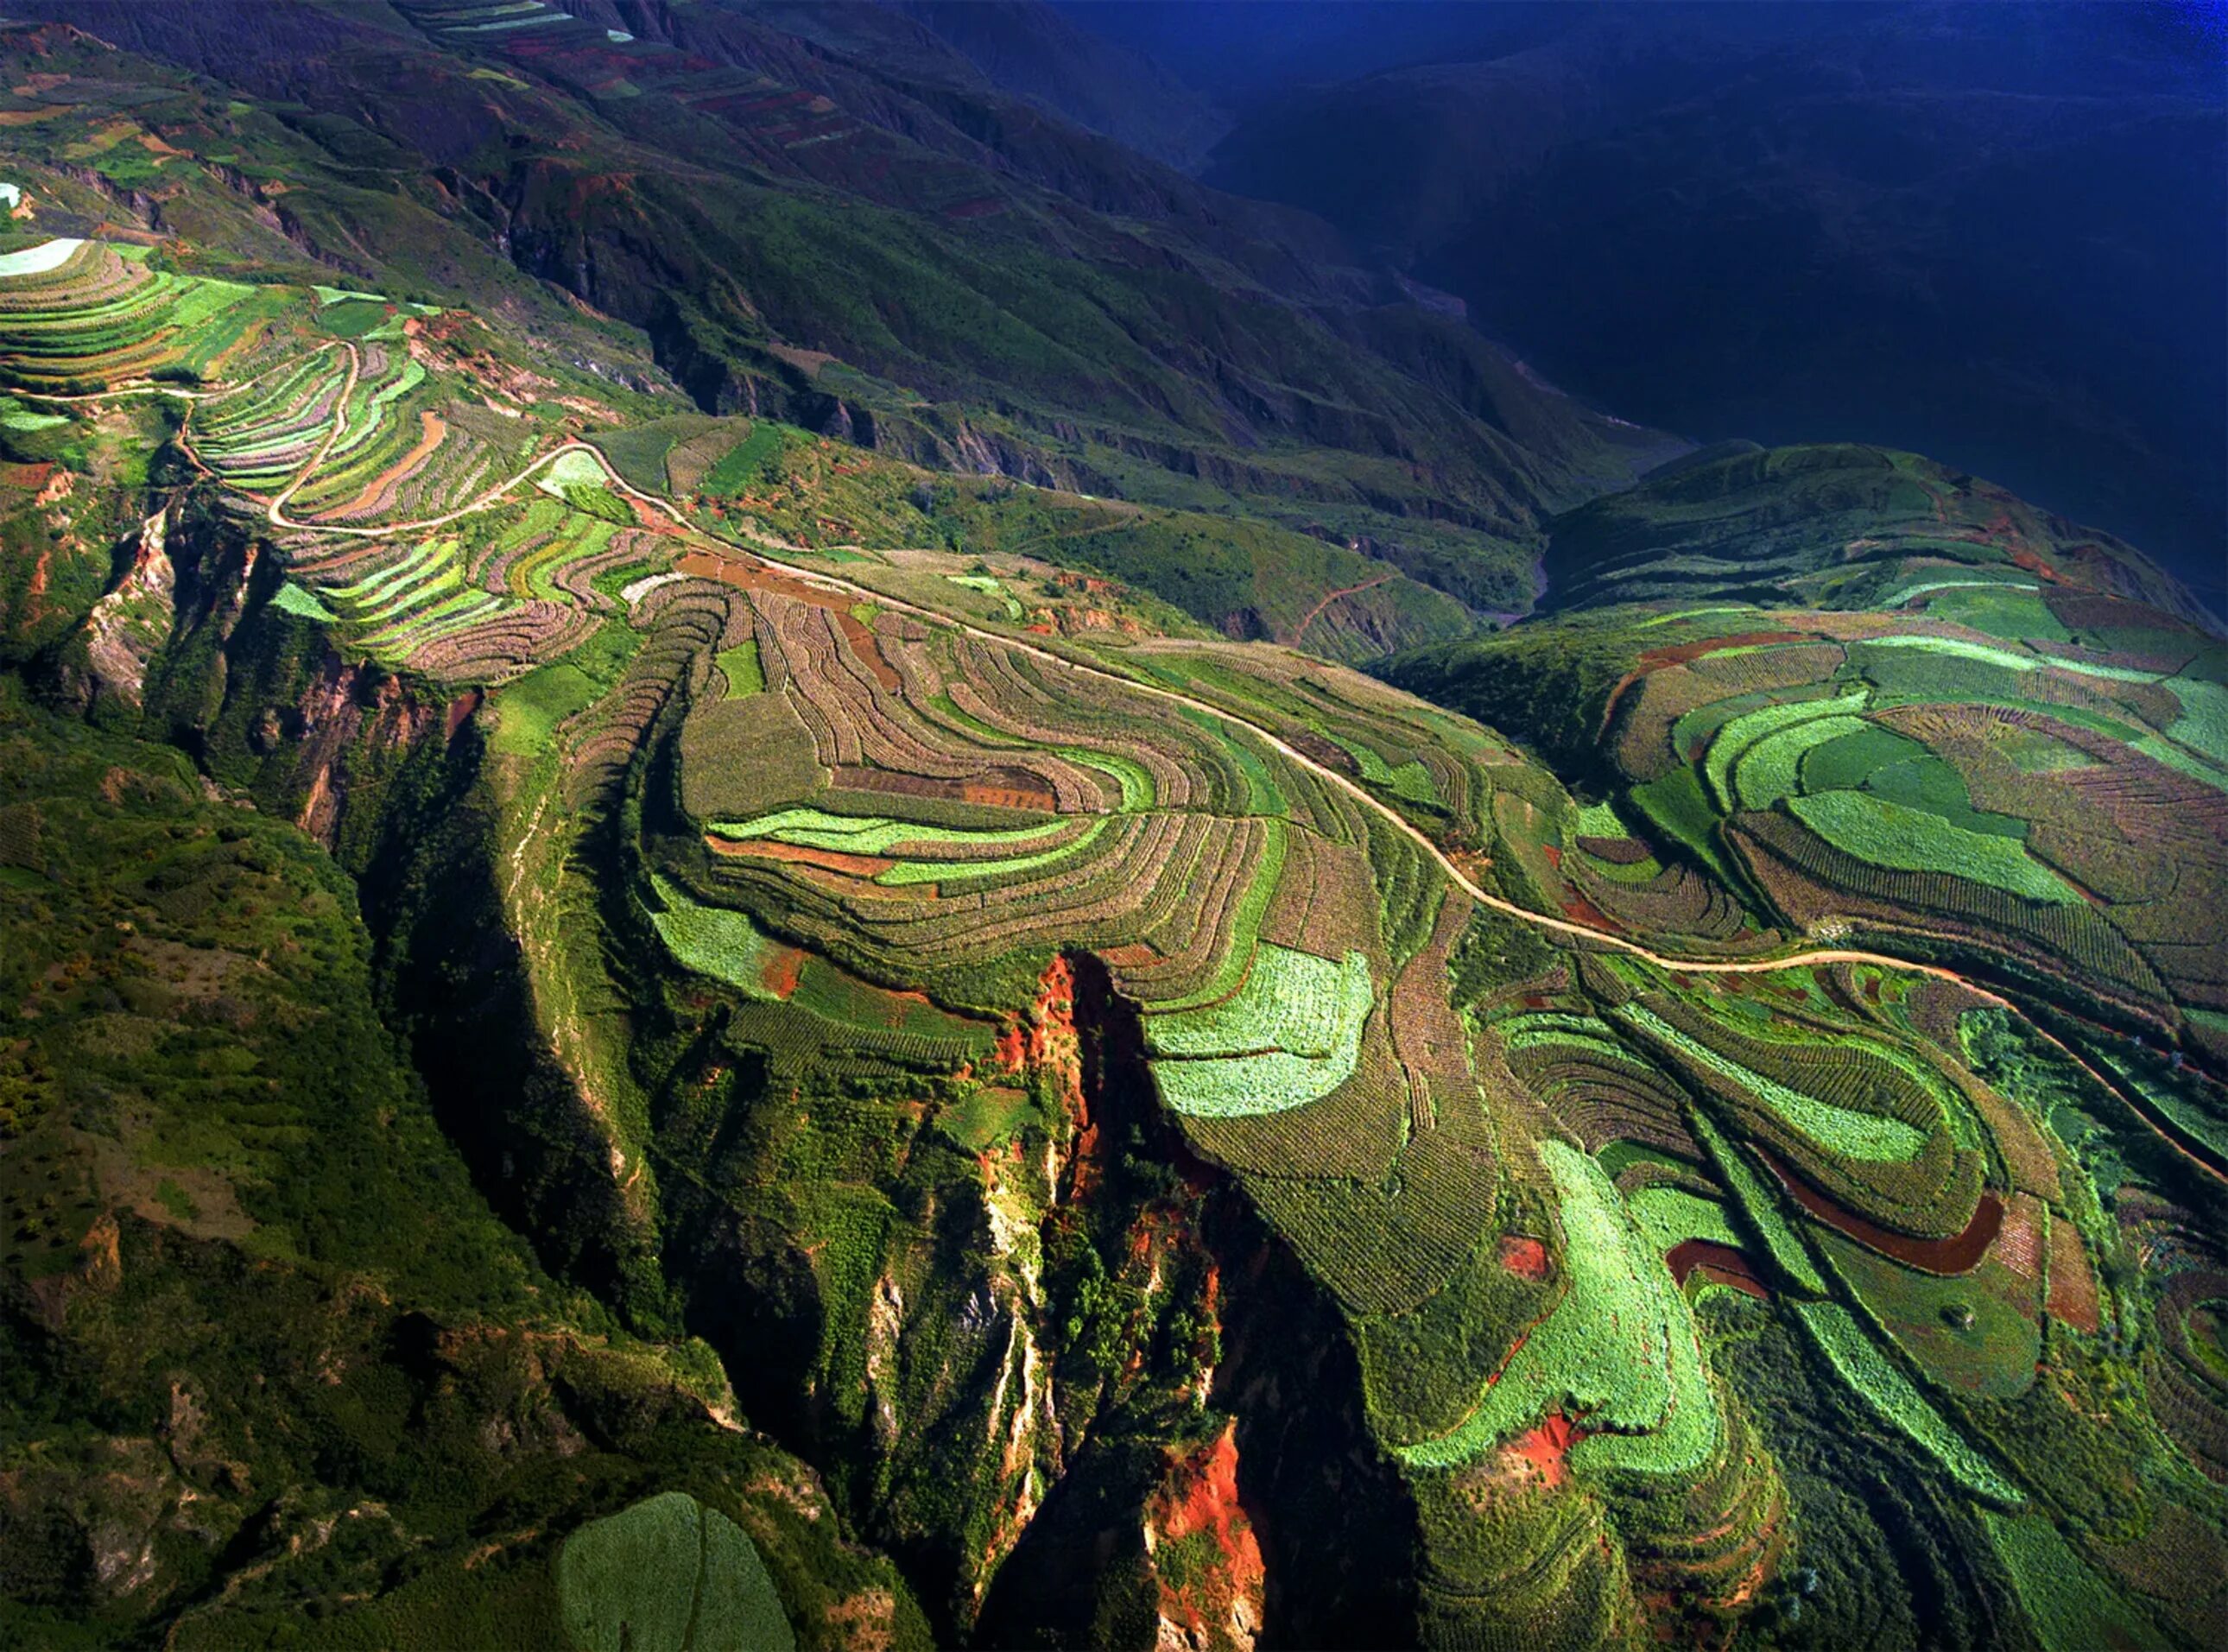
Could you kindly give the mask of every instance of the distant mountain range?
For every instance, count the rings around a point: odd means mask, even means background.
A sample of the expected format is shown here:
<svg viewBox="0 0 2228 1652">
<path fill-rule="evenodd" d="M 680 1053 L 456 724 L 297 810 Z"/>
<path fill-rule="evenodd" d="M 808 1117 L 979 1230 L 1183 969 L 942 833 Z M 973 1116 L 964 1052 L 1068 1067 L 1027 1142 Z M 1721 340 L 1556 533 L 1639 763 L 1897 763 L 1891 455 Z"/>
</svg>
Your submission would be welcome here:
<svg viewBox="0 0 2228 1652">
<path fill-rule="evenodd" d="M 1072 6 L 1068 10 L 1213 89 L 1242 112 L 1201 176 L 1226 189 L 1306 207 L 1420 279 L 1462 296 L 1475 323 L 1578 394 L 1699 439 L 1870 439 L 1924 451 L 2146 545 L 2220 604 L 2228 535 L 2228 113 L 2220 36 L 2200 7 L 1835 4 L 1821 6 L 1300 7 L 1276 44 L 1247 59 L 1232 42 L 1264 9 Z"/>
</svg>

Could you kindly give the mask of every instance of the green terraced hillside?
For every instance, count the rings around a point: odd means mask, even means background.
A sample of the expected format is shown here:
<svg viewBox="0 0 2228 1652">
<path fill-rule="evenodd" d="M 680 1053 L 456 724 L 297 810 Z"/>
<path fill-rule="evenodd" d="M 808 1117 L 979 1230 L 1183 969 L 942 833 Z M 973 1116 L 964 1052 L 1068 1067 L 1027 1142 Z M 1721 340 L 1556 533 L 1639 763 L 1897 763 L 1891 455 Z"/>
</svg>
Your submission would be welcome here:
<svg viewBox="0 0 2228 1652">
<path fill-rule="evenodd" d="M 1499 355 L 1352 283 L 1302 223 L 1209 195 L 1057 125 L 986 130 L 994 97 L 910 85 L 763 7 L 418 3 L 151 10 L 0 26 L 12 227 L 0 263 L 0 1640 L 36 1645 L 998 1646 L 2217 1645 L 2228 1609 L 2228 644 L 2139 554 L 1919 458 L 1859 447 L 1702 453 L 1615 492 L 1661 445 L 1498 377 Z M 1549 613 L 1508 621 L 1545 553 Z"/>
</svg>

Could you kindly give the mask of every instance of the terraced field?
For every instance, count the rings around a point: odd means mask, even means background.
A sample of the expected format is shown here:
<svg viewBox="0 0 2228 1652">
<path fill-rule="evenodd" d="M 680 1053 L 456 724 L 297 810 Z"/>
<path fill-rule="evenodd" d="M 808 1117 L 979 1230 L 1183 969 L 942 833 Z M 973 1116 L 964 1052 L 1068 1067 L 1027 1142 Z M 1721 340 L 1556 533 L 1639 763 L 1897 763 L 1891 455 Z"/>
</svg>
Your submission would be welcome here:
<svg viewBox="0 0 2228 1652">
<path fill-rule="evenodd" d="M 1805 1537 L 1805 1519 L 1888 1539 L 1841 1502 L 1791 1406 L 1861 1442 L 1864 1471 L 1917 1477 L 1902 1543 L 1993 1553 L 2046 1630 L 2090 1610 L 2038 1582 L 2036 1521 L 2084 1566 L 2082 1599 L 2115 1610 L 2113 1546 L 2186 1502 L 2210 1510 L 2225 1461 L 2217 1199 L 2228 964 L 2200 913 L 2228 894 L 2228 652 L 2180 620 L 2100 592 L 1906 555 L 1862 608 L 1624 608 L 1562 623 L 1600 678 L 1570 696 L 1604 755 L 1566 782 L 1514 740 L 1457 712 L 1293 648 L 1083 618 L 1156 612 L 1108 579 L 928 547 L 795 542 L 710 502 L 778 488 L 790 466 L 888 465 L 886 492 L 931 479 L 797 432 L 688 416 L 634 426 L 553 373 L 531 400 L 464 349 L 454 313 L 349 291 L 170 276 L 90 240 L 0 259 L 0 379 L 60 442 L 98 442 L 143 400 L 177 493 L 133 530 L 131 577 L 88 605 L 89 671 L 106 671 L 180 611 L 170 548 L 187 500 L 217 526 L 195 578 L 233 567 L 235 631 L 359 671 L 319 714 L 423 696 L 422 738 L 458 767 L 410 778 L 485 860 L 472 911 L 518 951 L 517 1014 L 567 1097 L 571 1175 L 641 1247 L 611 1267 L 631 1291 L 676 1290 L 647 1234 L 701 1247 L 786 1317 L 704 1316 L 733 1370 L 759 1336 L 797 1360 L 801 1436 L 878 1442 L 846 1495 L 893 1531 L 937 1495 L 1021 1515 L 964 1529 L 954 1588 L 978 1605 L 1090 1418 L 1160 1380 L 1194 1409 L 1211 1405 L 1221 1275 L 1192 1227 L 1206 1199 L 1243 1200 L 1335 1324 L 1367 1444 L 1414 1517 L 1423 1632 L 1482 1646 L 1682 1634 L 1798 1605 L 1825 1565 L 1850 1592 L 1879 1582 Z M 780 1615 L 749 1536 L 678 1492 L 577 1531 L 555 1574 L 573 1639 L 600 1646 L 684 1612 L 692 1589 Z M 410 9 L 419 28 L 585 39 L 575 19 L 528 4 Z M 1094 1239 L 1077 1210 L 1151 1155 L 1162 1162 L 1130 1226 Z M 317 732 L 260 705 L 238 720 L 259 755 Z M 0 865 L 36 859 L 35 829 L 0 811 Z M 936 1271 L 943 1245 L 990 1259 L 963 1291 Z M 2118 1401 L 2138 1349 L 2157 1416 Z M 2135 1254 L 2172 1257 L 2154 1303 Z M 1514 732 L 1553 753 L 1553 720 Z"/>
</svg>

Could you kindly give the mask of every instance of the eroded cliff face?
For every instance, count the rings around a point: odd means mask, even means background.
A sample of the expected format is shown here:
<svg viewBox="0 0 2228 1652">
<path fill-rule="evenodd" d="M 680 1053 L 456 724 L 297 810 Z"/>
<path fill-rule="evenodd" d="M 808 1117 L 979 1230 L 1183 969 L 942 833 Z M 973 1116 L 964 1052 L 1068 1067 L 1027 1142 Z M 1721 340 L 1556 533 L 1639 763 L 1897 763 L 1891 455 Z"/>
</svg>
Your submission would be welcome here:
<svg viewBox="0 0 2228 1652">
<path fill-rule="evenodd" d="M 79 566 L 89 562 L 103 521 L 58 470 L 50 503 L 54 543 L 13 622 L 17 642 L 38 647 L 26 673 L 41 696 L 110 728 L 176 745 L 200 765 L 211 786 L 299 826 L 361 876 L 375 857 L 382 833 L 409 830 L 410 798 L 387 797 L 389 785 L 412 765 L 438 759 L 464 720 L 449 695 L 336 650 L 326 630 L 270 602 L 285 579 L 282 555 L 251 527 L 221 513 L 202 487 L 154 487 L 144 496 L 144 511 L 114 543 L 105 583 L 70 602 Z"/>
<path fill-rule="evenodd" d="M 129 562 L 113 587 L 93 605 L 84 624 L 84 643 L 93 692 L 99 700 L 112 701 L 126 711 L 138 711 L 143 704 L 147 669 L 159 650 L 169 641 L 175 613 L 175 572 L 166 550 L 171 508 L 166 507 L 144 519 L 129 552 Z"/>
<path fill-rule="evenodd" d="M 1159 1585 L 1156 1645 L 1165 1652 L 1252 1651 L 1261 1630 L 1265 1577 L 1261 1548 L 1242 1504 L 1234 1418 L 1209 1444 L 1188 1450 L 1170 1449 L 1166 1476 L 1148 1502 L 1143 1537 Z"/>
</svg>

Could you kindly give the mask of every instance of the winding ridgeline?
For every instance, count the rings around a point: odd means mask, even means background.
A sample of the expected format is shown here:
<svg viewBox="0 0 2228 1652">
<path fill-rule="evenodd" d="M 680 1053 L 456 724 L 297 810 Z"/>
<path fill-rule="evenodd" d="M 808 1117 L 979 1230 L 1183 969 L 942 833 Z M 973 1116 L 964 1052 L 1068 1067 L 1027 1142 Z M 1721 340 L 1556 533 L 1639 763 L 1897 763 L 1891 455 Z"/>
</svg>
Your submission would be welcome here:
<svg viewBox="0 0 2228 1652">
<path fill-rule="evenodd" d="M 2228 1628 L 2228 646 L 2139 553 L 1914 456 L 1854 446 L 1693 452 L 1569 406 L 1418 309 L 1291 271 L 1309 231 L 972 91 L 903 81 L 734 7 L 514 4 L 135 9 L 0 29 L 11 218 L 0 273 L 0 1639 L 40 1643 L 750 1647 L 1770 1644 L 2212 1645 Z"/>
</svg>

